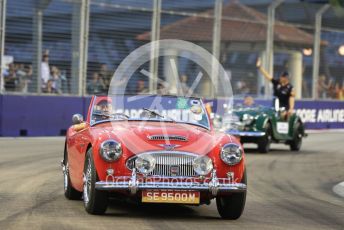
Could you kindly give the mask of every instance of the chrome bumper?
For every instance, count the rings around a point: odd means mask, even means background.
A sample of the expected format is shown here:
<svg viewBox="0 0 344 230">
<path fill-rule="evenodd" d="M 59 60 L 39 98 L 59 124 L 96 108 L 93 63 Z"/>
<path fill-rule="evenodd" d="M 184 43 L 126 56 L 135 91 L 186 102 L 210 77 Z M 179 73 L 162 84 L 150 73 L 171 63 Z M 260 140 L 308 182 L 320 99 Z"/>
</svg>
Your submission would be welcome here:
<svg viewBox="0 0 344 230">
<path fill-rule="evenodd" d="M 229 130 L 227 130 L 226 133 L 231 135 L 238 136 L 256 137 L 261 137 L 265 135 L 265 132 L 261 132 L 247 131 Z"/>
<path fill-rule="evenodd" d="M 149 181 L 148 177 L 146 181 L 139 181 L 136 175 L 136 171 L 134 168 L 132 175 L 128 181 L 102 181 L 96 182 L 95 187 L 97 190 L 116 191 L 129 191 L 132 195 L 136 194 L 140 190 L 156 189 L 177 190 L 191 190 L 205 192 L 210 192 L 214 196 L 216 196 L 218 192 L 225 193 L 242 192 L 246 192 L 246 184 L 240 183 L 222 183 L 219 181 L 228 181 L 228 178 L 216 178 L 216 170 L 213 170 L 209 182 L 172 182 L 168 181 L 164 182 Z M 116 180 L 116 177 L 112 178 Z"/>
</svg>

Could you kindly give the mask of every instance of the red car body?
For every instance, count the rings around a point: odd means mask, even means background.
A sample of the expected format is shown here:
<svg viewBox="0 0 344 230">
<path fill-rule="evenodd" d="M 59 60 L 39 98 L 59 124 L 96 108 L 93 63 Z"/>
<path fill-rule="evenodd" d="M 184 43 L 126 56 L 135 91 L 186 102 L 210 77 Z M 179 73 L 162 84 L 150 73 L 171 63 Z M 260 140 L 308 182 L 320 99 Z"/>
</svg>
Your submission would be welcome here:
<svg viewBox="0 0 344 230">
<path fill-rule="evenodd" d="M 204 189 L 200 190 L 200 204 L 209 202 L 212 198 L 234 196 L 234 194 L 246 195 L 246 177 L 244 182 L 245 162 L 245 155 L 242 151 L 241 161 L 234 165 L 229 165 L 222 160 L 220 156 L 220 152 L 224 145 L 231 143 L 236 145 L 242 148 L 240 142 L 234 137 L 224 133 L 218 133 L 211 127 L 207 129 L 189 124 L 183 123 L 165 122 L 163 130 L 159 122 L 153 121 L 146 121 L 144 127 L 140 126 L 140 121 L 120 121 L 106 122 L 95 125 L 91 125 L 92 105 L 90 107 L 85 121 L 70 127 L 67 131 L 64 158 L 62 164 L 65 172 L 68 158 L 68 165 L 67 182 L 65 182 L 65 190 L 67 185 L 76 192 L 83 192 L 85 181 L 85 169 L 87 152 L 92 148 L 92 157 L 97 176 L 97 181 L 95 185 L 95 189 L 107 193 L 121 193 L 130 196 L 140 197 L 145 189 L 138 186 L 133 189 L 128 184 L 133 176 L 133 171 L 128 166 L 128 160 L 140 153 L 146 152 L 177 153 L 191 153 L 196 155 L 202 152 L 207 151 L 207 156 L 211 159 L 213 166 L 212 172 L 204 176 L 193 176 L 193 183 L 198 183 L 201 185 L 205 183 L 212 183 L 211 179 L 217 180 L 217 183 L 224 183 L 229 189 L 220 189 L 221 185 L 216 184 L 214 189 Z M 122 154 L 120 158 L 113 162 L 108 162 L 103 159 L 99 153 L 101 144 L 107 140 L 114 140 L 121 142 Z M 186 137 L 188 141 L 182 140 L 169 140 L 168 146 L 165 139 L 157 140 L 151 140 L 149 137 L 161 135 L 172 137 Z M 233 219 L 239 218 L 244 207 L 241 208 L 240 214 L 227 216 L 220 213 L 222 217 Z M 141 178 L 140 184 L 144 184 L 147 177 L 139 174 L 133 178 L 137 180 Z M 114 182 L 114 177 L 117 181 L 121 181 L 121 188 L 112 187 L 110 182 Z M 93 97 L 91 103 L 92 104 L 100 98 Z M 187 177 L 183 178 L 177 177 L 182 182 L 186 181 Z M 197 191 L 197 186 L 188 189 L 192 191 Z M 148 187 L 150 190 L 155 191 L 160 188 Z M 164 178 L 170 182 L 174 177 Z M 208 144 L 212 145 L 211 150 L 207 150 Z M 189 190 L 186 188 L 181 188 L 181 190 Z M 157 180 L 153 176 L 152 181 Z M 170 187 L 160 189 L 171 189 Z M 245 198 L 242 204 L 245 205 Z M 216 179 L 211 177 L 216 175 Z M 111 172 L 109 175 L 109 168 Z"/>
</svg>

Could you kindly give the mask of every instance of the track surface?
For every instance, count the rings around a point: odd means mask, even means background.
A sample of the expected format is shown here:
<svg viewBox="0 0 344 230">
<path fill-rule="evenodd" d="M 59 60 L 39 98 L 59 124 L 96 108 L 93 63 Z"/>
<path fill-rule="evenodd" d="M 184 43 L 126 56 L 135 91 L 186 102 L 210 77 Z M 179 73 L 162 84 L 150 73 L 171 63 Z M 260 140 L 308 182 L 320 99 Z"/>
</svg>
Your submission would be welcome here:
<svg viewBox="0 0 344 230">
<path fill-rule="evenodd" d="M 287 146 L 279 145 L 273 145 L 273 151 L 266 155 L 258 154 L 255 149 L 247 149 L 248 164 L 248 198 L 243 216 L 238 221 L 224 221 L 219 218 L 214 201 L 209 206 L 205 205 L 198 207 L 171 205 L 158 205 L 142 206 L 129 202 L 112 200 L 106 215 L 100 216 L 87 215 L 84 210 L 82 201 L 69 201 L 64 198 L 63 191 L 63 178 L 59 164 L 63 150 L 64 138 L 31 138 L 21 139 L 5 138 L 0 140 L 0 229 L 153 229 L 223 229 L 227 228 L 246 229 L 344 229 L 344 198 L 338 196 L 332 192 L 332 186 L 344 180 L 344 133 L 333 133 L 331 134 L 312 134 L 305 141 L 301 152 L 297 153 L 289 152 Z"/>
</svg>

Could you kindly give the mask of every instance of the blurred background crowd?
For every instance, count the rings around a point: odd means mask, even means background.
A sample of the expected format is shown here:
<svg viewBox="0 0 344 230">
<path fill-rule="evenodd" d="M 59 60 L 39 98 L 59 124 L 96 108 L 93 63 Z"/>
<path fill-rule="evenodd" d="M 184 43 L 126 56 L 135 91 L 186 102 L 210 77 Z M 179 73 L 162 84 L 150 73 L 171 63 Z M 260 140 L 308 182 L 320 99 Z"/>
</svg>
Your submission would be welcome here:
<svg viewBox="0 0 344 230">
<path fill-rule="evenodd" d="M 37 76 L 33 75 L 32 64 L 10 63 L 3 73 L 4 79 L 4 87 L 7 92 L 29 93 L 33 93 L 37 92 Z M 46 94 L 70 94 L 70 78 L 66 74 L 66 70 L 61 70 L 57 66 L 49 64 L 49 55 L 43 55 L 41 70 L 42 72 L 41 91 Z M 98 71 L 94 71 L 88 79 L 87 82 L 87 93 L 91 95 L 94 94 L 102 94 L 107 93 L 114 71 L 109 70 L 107 64 L 101 63 L 98 68 Z M 319 99 L 331 99 L 344 100 L 344 81 L 339 81 L 324 74 L 320 74 L 317 87 Z M 253 95 L 256 90 L 256 86 L 244 80 L 239 80 L 232 86 L 234 94 L 238 96 Z M 148 93 L 148 87 L 146 79 L 142 78 L 137 80 L 133 83 L 135 87 L 131 87 L 129 93 Z M 180 79 L 183 88 L 183 92 L 188 92 L 191 83 L 188 82 L 188 76 L 183 74 Z M 169 85 L 163 82 L 158 84 L 158 93 L 169 93 Z M 307 99 L 311 91 L 310 84 L 304 81 L 303 84 L 303 93 Z M 264 87 L 261 87 L 261 93 L 264 94 Z"/>
<path fill-rule="evenodd" d="M 8 68 L 4 70 L 3 74 L 4 78 L 4 87 L 7 92 L 29 93 L 33 93 L 37 92 L 37 76 L 33 76 L 32 64 L 14 63 L 9 63 Z M 44 53 L 42 60 L 41 69 L 42 73 L 41 88 L 42 93 L 47 94 L 70 94 L 70 77 L 66 74 L 66 70 L 62 70 L 57 66 L 49 64 L 49 55 Z M 86 92 L 91 95 L 96 94 L 104 94 L 108 92 L 111 80 L 115 71 L 109 69 L 107 63 L 100 63 L 97 71 L 92 72 L 91 76 L 87 80 L 87 88 Z M 317 85 L 318 95 L 319 99 L 329 99 L 344 100 L 344 80 L 337 80 L 322 73 L 319 77 Z M 237 96 L 255 95 L 256 91 L 256 86 L 249 81 L 241 80 L 237 80 L 233 86 L 233 93 Z M 149 91 L 146 79 L 142 78 L 132 82 L 133 85 L 128 92 L 133 94 L 146 93 Z M 183 74 L 180 78 L 183 93 L 186 94 L 188 92 L 191 85 L 186 74 Z M 311 85 L 307 82 L 303 80 L 302 91 L 304 98 L 310 97 L 311 91 Z M 158 84 L 158 93 L 165 94 L 169 94 L 169 86 L 167 82 L 162 82 Z M 264 94 L 264 87 L 262 87 L 259 93 Z"/>
<path fill-rule="evenodd" d="M 2 11 L 5 15 L 4 49 L 2 65 L 2 93 L 73 95 L 83 95 L 107 93 L 113 75 L 122 60 L 134 50 L 152 40 L 153 24 L 157 24 L 160 29 L 159 39 L 179 39 L 194 42 L 212 53 L 214 30 L 214 11 L 217 0 L 161 1 L 161 13 L 159 21 L 153 15 L 156 9 L 155 1 L 113 0 L 93 0 L 85 1 L 89 4 L 86 8 L 84 1 L 44 0 L 38 1 L 30 0 L 24 1 L 10 0 Z M 339 3 L 334 4 L 330 1 L 313 1 L 285 0 L 276 8 L 273 62 L 275 77 L 295 63 L 294 55 L 301 58 L 302 76 L 294 76 L 302 79 L 301 94 L 298 98 L 329 99 L 344 100 L 344 11 Z M 234 95 L 240 97 L 247 95 L 263 98 L 267 90 L 255 67 L 255 62 L 258 57 L 264 57 L 266 48 L 267 20 L 272 1 L 260 0 L 222 0 L 223 8 L 221 21 L 218 59 L 230 76 Z M 177 58 L 179 79 L 182 87 L 178 90 L 188 92 L 197 75 L 202 69 L 185 58 Z M 320 51 L 320 63 L 317 75 L 317 81 L 313 84 L 314 75 L 313 64 L 316 15 L 325 4 L 330 4 L 322 16 Z M 136 72 L 130 79 L 125 89 L 127 93 L 144 93 L 149 91 L 149 78 Z M 158 68 L 159 77 L 157 87 L 158 93 L 171 93 L 171 85 L 166 79 L 166 66 L 163 59 L 159 59 Z M 86 20 L 82 17 L 84 9 L 89 9 Z M 194 90 L 199 93 L 205 90 L 205 85 Z M 312 93 L 312 88 L 316 84 L 316 98 Z M 149 64 L 141 67 L 149 71 Z M 85 51 L 87 59 L 81 59 Z M 85 31 L 80 30 L 85 26 Z"/>
</svg>

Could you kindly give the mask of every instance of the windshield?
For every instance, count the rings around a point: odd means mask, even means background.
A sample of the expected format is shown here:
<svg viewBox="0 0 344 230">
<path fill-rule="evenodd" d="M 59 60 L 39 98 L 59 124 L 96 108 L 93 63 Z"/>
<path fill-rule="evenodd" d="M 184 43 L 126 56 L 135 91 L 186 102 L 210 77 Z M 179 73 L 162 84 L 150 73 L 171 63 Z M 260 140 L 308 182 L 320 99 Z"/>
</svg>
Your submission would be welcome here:
<svg viewBox="0 0 344 230">
<path fill-rule="evenodd" d="M 258 104 L 248 105 L 250 106 L 240 103 L 236 104 L 235 104 L 233 108 L 235 110 L 250 110 L 260 108 L 264 107 L 263 106 Z"/>
<path fill-rule="evenodd" d="M 209 129 L 209 119 L 203 103 L 201 99 L 190 97 L 172 96 L 150 95 L 138 95 L 132 96 L 126 95 L 124 96 L 95 96 L 92 105 L 90 123 L 93 125 L 104 122 L 111 121 L 125 120 L 130 121 L 137 120 L 165 122 L 170 122 L 185 123 L 200 126 Z"/>
</svg>

